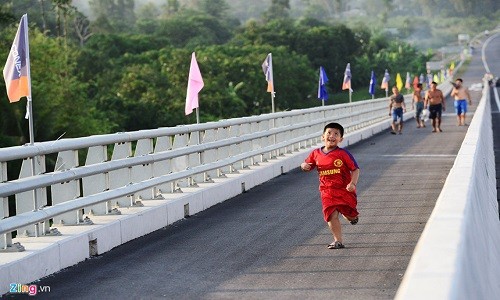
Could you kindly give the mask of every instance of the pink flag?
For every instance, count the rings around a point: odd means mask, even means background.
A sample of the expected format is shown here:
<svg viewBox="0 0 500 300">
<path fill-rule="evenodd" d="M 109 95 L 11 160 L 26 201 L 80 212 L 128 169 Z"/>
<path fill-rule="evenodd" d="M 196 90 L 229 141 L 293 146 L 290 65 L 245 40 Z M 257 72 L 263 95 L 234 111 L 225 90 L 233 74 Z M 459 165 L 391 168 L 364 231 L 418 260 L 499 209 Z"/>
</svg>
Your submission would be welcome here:
<svg viewBox="0 0 500 300">
<path fill-rule="evenodd" d="M 354 91 L 351 88 L 351 76 L 350 63 L 348 63 L 345 70 L 343 83 L 342 86 L 342 90 L 344 90 L 349 89 L 351 93 L 352 92 Z"/>
<path fill-rule="evenodd" d="M 408 72 L 407 71 L 405 86 L 406 89 L 410 89 L 411 87 L 411 82 L 410 73 Z"/>
<path fill-rule="evenodd" d="M 30 89 L 29 51 L 27 31 L 27 16 L 25 13 L 22 17 L 14 40 L 5 65 L 3 70 L 3 74 L 6 86 L 8 98 L 11 103 L 19 101 L 21 97 L 25 96 L 29 97 L 31 96 Z"/>
<path fill-rule="evenodd" d="M 188 115 L 192 113 L 194 108 L 195 109 L 199 107 L 198 98 L 198 94 L 204 86 L 204 83 L 202 78 L 201 73 L 196 60 L 195 54 L 193 51 L 192 56 L 190 68 L 188 83 L 186 101 L 185 110 L 185 114 Z"/>
</svg>

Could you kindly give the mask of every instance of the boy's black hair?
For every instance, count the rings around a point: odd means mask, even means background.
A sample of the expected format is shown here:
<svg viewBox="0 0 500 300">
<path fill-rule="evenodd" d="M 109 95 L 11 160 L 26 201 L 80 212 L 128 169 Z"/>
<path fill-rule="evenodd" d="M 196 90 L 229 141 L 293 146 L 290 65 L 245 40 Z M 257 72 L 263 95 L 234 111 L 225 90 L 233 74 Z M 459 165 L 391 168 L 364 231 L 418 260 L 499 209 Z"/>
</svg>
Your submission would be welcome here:
<svg viewBox="0 0 500 300">
<path fill-rule="evenodd" d="M 333 122 L 328 124 L 324 127 L 323 134 L 328 128 L 337 129 L 340 131 L 341 138 L 344 134 L 344 130 L 343 126 L 338 123 Z"/>
</svg>

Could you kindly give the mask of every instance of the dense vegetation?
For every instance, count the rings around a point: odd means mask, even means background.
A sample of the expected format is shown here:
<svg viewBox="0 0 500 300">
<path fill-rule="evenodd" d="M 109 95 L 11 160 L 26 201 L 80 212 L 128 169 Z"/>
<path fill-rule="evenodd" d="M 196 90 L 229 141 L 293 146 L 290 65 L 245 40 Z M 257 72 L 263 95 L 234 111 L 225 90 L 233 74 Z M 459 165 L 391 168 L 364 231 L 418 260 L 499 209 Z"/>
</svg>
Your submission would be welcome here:
<svg viewBox="0 0 500 300">
<path fill-rule="evenodd" d="M 355 17 L 346 18 L 341 13 L 346 1 L 282 0 L 242 1 L 204 0 L 193 1 L 159 0 L 138 5 L 132 0 L 88 0 L 91 17 L 85 15 L 69 0 L 11 0 L 0 3 L 0 61 L 5 62 L 22 14 L 28 12 L 35 137 L 36 141 L 53 140 L 64 134 L 66 138 L 121 131 L 127 131 L 193 123 L 195 116 L 184 116 L 184 104 L 191 53 L 195 51 L 205 84 L 200 96 L 200 113 L 202 122 L 270 112 L 271 103 L 261 66 L 268 52 L 273 53 L 276 111 L 316 106 L 320 103 L 316 98 L 319 65 L 325 67 L 329 78 L 328 88 L 335 103 L 347 101 L 347 93 L 340 90 L 345 65 L 350 61 L 353 77 L 354 99 L 366 99 L 370 73 L 373 69 L 380 81 L 385 68 L 393 74 L 425 73 L 425 63 L 435 53 L 421 50 L 422 43 L 410 42 L 417 32 L 445 32 L 450 35 L 437 37 L 444 42 L 455 40 L 457 33 L 492 28 L 486 16 L 463 18 L 455 24 L 455 18 L 444 19 L 424 7 L 440 7 L 446 1 L 442 14 L 464 17 L 470 4 L 461 0 L 430 1 L 426 0 L 410 1 L 420 10 L 405 15 L 401 9 L 391 9 L 391 0 L 380 1 L 384 8 L 378 15 L 370 17 L 373 23 L 365 26 Z M 2 79 L 0 86 L 0 147 L 23 144 L 28 140 L 28 126 L 24 116 L 26 99 L 9 105 Z M 482 10 L 477 13 L 497 12 L 497 1 L 475 1 L 474 9 L 490 3 L 494 10 Z M 400 31 L 393 36 L 384 32 L 383 27 L 396 27 Z M 429 19 L 443 22 L 422 22 Z"/>
</svg>

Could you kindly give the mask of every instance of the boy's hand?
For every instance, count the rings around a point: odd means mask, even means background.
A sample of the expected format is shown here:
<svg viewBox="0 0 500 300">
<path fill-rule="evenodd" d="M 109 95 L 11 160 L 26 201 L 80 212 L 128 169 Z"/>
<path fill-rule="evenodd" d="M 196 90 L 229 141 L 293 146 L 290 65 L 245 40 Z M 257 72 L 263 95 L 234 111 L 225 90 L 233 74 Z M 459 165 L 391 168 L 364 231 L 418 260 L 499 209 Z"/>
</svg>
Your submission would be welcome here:
<svg viewBox="0 0 500 300">
<path fill-rule="evenodd" d="M 356 185 L 353 183 L 349 183 L 346 188 L 349 192 L 353 192 L 356 188 Z"/>
<path fill-rule="evenodd" d="M 304 171 L 310 171 L 312 168 L 311 164 L 310 164 L 303 162 L 301 165 L 301 169 Z"/>
</svg>

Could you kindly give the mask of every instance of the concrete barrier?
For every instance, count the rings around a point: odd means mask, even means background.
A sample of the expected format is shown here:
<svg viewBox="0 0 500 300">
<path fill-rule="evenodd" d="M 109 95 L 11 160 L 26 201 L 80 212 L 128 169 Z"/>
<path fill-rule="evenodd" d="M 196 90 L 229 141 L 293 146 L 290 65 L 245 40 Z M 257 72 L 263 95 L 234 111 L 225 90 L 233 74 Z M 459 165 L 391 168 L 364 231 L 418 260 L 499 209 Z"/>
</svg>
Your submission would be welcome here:
<svg viewBox="0 0 500 300">
<path fill-rule="evenodd" d="M 449 174 L 433 211 L 418 242 L 395 299 L 497 299 L 500 295 L 500 281 L 498 277 L 498 269 L 500 265 L 500 222 L 498 216 L 498 205 L 496 191 L 496 181 L 491 114 L 490 88 L 486 84 L 482 97 L 453 166 Z"/>
</svg>

